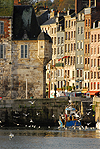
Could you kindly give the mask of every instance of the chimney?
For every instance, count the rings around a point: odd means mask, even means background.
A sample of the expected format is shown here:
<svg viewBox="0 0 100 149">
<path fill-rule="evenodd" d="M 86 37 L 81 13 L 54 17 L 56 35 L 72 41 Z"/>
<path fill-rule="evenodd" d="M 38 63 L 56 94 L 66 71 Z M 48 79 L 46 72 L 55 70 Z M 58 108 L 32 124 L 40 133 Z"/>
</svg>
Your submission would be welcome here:
<svg viewBox="0 0 100 149">
<path fill-rule="evenodd" d="M 78 4 L 77 6 L 78 0 L 75 0 L 75 14 L 77 14 L 77 11 L 78 7 L 77 9 Z"/>
<path fill-rule="evenodd" d="M 91 7 L 91 0 L 89 0 L 89 7 Z"/>
</svg>

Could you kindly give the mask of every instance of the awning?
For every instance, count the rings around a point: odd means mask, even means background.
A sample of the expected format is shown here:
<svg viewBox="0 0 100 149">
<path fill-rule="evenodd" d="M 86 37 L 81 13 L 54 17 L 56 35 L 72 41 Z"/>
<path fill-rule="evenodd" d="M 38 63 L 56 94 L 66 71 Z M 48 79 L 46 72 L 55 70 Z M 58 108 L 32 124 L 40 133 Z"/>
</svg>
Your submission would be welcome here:
<svg viewBox="0 0 100 149">
<path fill-rule="evenodd" d="M 100 91 L 90 91 L 86 92 L 91 94 L 89 95 L 95 95 L 100 92 Z"/>
</svg>

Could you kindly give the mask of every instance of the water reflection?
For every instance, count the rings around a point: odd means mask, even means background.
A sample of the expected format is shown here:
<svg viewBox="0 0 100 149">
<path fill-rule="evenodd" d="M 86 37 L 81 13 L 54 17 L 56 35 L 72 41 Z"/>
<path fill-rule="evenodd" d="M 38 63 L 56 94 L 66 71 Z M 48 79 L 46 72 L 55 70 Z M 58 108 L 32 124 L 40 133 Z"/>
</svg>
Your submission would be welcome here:
<svg viewBox="0 0 100 149">
<path fill-rule="evenodd" d="M 11 132 L 16 136 L 28 136 L 43 137 L 68 137 L 72 138 L 76 137 L 83 138 L 100 138 L 100 130 L 95 130 L 97 129 L 91 130 L 92 129 L 84 130 L 75 130 L 71 129 L 65 130 L 62 129 L 58 130 L 57 128 L 45 129 L 47 128 L 35 129 L 24 129 L 21 128 L 17 129 L 0 129 L 0 136 L 9 136 L 10 132 Z"/>
</svg>

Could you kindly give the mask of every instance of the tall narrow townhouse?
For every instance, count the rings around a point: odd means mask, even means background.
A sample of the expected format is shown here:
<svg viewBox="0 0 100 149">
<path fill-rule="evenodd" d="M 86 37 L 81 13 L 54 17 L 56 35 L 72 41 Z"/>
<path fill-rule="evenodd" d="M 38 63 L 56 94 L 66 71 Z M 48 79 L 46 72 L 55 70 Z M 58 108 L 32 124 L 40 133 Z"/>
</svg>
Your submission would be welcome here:
<svg viewBox="0 0 100 149">
<path fill-rule="evenodd" d="M 69 10 L 68 9 L 67 14 L 65 17 L 65 54 L 64 59 L 65 65 L 64 69 L 65 69 L 64 75 L 67 88 L 68 89 L 69 89 L 68 87 L 70 86 L 74 88 L 75 84 L 75 55 L 76 45 L 75 41 L 76 31 L 76 21 L 75 10 Z"/>
<path fill-rule="evenodd" d="M 87 8 L 85 8 L 84 11 L 85 16 L 84 31 L 84 83 L 83 88 L 84 86 L 85 90 L 83 90 L 83 93 L 87 92 L 89 89 L 90 74 L 90 36 L 91 22 L 91 8 L 89 7 Z"/>
<path fill-rule="evenodd" d="M 75 57 L 76 59 L 75 64 L 76 66 L 75 65 L 76 69 L 76 76 L 75 81 L 76 81 L 75 85 L 76 87 L 76 91 L 81 91 L 83 89 L 84 83 L 84 10 L 80 11 L 77 15 L 77 19 L 76 30 L 76 53 Z"/>
<path fill-rule="evenodd" d="M 50 15 L 50 19 L 49 19 L 44 23 L 41 25 L 41 30 L 44 30 L 42 31 L 47 32 L 52 39 L 53 44 L 52 45 L 52 60 L 49 64 L 48 62 L 47 69 L 47 74 L 46 78 L 47 88 L 52 92 L 54 92 L 55 88 L 55 84 L 57 88 L 59 88 L 63 87 L 64 83 L 64 64 L 63 60 L 64 54 L 64 18 L 63 16 L 64 14 L 60 12 L 58 12 L 52 11 Z M 49 85 L 50 82 L 50 86 Z M 48 88 L 50 87 L 50 89 Z"/>
<path fill-rule="evenodd" d="M 93 28 L 91 30 L 91 44 L 90 49 L 91 49 L 90 53 L 91 51 L 90 58 L 90 92 L 89 90 L 90 94 L 90 95 L 94 95 L 96 92 L 100 91 L 100 21 L 97 21 L 93 22 Z"/>
<path fill-rule="evenodd" d="M 96 1 L 91 1 L 89 0 L 89 4 L 87 8 L 84 8 L 85 21 L 84 28 L 84 86 L 85 90 L 82 92 L 85 93 L 88 89 L 89 91 L 90 73 L 90 55 L 91 57 L 90 50 L 90 43 L 91 45 L 90 37 L 91 25 L 94 19 L 92 18 L 94 18 L 94 14 L 96 11 L 95 12 L 96 6 Z"/>
</svg>

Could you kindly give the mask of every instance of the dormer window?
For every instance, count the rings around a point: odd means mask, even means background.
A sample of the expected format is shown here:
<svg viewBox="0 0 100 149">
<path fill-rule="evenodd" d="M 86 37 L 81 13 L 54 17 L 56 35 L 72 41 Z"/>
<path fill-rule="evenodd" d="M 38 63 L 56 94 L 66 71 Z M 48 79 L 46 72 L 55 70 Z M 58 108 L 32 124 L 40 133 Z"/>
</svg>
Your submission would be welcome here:
<svg viewBox="0 0 100 149">
<path fill-rule="evenodd" d="M 4 34 L 4 22 L 0 22 L 0 34 Z"/>
<path fill-rule="evenodd" d="M 78 17 L 79 20 L 81 20 L 81 14 L 79 14 Z"/>
</svg>

